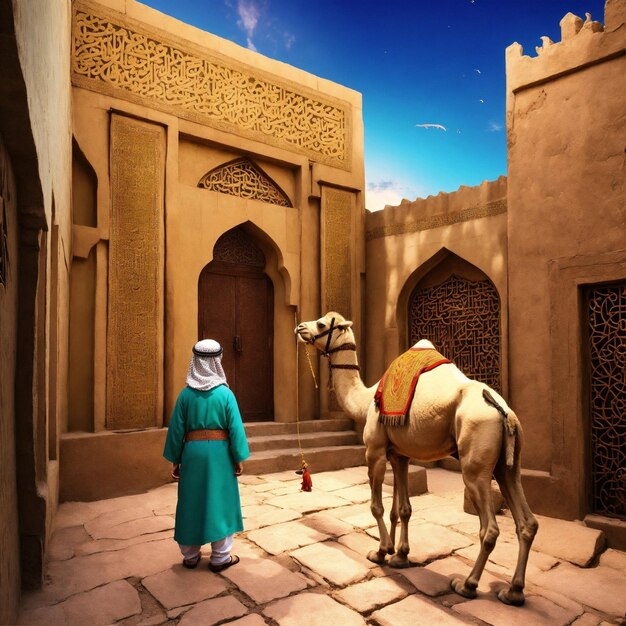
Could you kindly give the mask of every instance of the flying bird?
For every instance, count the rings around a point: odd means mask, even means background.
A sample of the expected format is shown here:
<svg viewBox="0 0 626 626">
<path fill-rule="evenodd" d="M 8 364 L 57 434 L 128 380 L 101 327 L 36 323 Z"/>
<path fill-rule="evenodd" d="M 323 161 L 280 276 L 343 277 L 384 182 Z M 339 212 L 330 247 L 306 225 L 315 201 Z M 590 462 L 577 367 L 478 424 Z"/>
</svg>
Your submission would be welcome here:
<svg viewBox="0 0 626 626">
<path fill-rule="evenodd" d="M 447 131 L 446 127 L 440 124 L 425 123 L 423 124 L 417 124 L 414 126 L 428 129 L 433 128 L 445 131 Z"/>
</svg>

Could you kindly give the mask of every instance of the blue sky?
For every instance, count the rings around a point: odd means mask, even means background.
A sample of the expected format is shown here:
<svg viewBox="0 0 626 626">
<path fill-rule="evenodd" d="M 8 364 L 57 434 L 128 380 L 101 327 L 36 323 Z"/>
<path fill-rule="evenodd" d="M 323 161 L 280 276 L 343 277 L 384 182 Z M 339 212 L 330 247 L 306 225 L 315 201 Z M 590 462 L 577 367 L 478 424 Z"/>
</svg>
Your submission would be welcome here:
<svg viewBox="0 0 626 626">
<path fill-rule="evenodd" d="M 535 48 L 544 34 L 557 43 L 560 39 L 560 19 L 569 11 L 583 18 L 588 11 L 594 20 L 604 22 L 604 0 L 417 0 L 407 1 L 285 0 L 143 0 L 144 4 L 247 48 L 362 92 L 365 137 L 366 207 L 371 210 L 443 191 L 454 191 L 462 184 L 472 186 L 506 173 L 505 96 L 505 47 L 516 41 L 523 46 L 525 55 L 536 56 Z M 439 124 L 447 129 L 424 127 L 419 124 Z"/>
</svg>

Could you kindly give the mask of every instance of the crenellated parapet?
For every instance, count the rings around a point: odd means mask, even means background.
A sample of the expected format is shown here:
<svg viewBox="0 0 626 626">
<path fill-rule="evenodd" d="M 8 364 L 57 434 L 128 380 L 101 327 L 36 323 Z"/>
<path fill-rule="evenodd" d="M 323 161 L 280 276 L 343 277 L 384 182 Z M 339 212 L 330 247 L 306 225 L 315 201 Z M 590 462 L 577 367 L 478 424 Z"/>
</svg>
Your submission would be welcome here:
<svg viewBox="0 0 626 626">
<path fill-rule="evenodd" d="M 526 56 L 520 43 L 512 43 L 506 50 L 506 62 L 507 92 L 509 96 L 525 88 L 537 85 L 626 54 L 626 0 L 607 0 L 605 7 L 604 24 L 593 20 L 591 15 L 587 12 L 584 20 L 571 13 L 566 14 L 560 22 L 561 32 L 561 42 L 554 42 L 547 36 L 540 37 L 542 44 L 536 48 L 537 57 Z"/>
<path fill-rule="evenodd" d="M 453 225 L 478 219 L 506 213 L 507 209 L 506 195 L 507 191 L 507 180 L 504 175 L 493 181 L 486 181 L 474 187 L 462 186 L 454 192 L 447 193 L 443 192 L 423 198 L 418 198 L 412 201 L 404 199 L 399 206 L 386 206 L 384 210 L 368 214 L 366 218 L 366 240 L 370 241 L 381 237 L 410 234 Z"/>
</svg>

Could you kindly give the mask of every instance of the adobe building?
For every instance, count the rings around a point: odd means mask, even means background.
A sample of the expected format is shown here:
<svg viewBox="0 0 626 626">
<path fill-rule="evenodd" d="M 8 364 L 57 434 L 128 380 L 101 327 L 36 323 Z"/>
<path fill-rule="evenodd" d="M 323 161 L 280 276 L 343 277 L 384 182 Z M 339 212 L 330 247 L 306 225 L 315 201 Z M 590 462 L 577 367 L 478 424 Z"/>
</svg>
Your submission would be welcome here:
<svg viewBox="0 0 626 626">
<path fill-rule="evenodd" d="M 169 466 L 160 458 L 169 414 L 185 378 L 191 345 L 207 333 L 224 343 L 226 370 L 248 427 L 262 434 L 275 428 L 342 417 L 317 357 L 311 363 L 321 383 L 317 390 L 292 332 L 296 323 L 335 309 L 354 321 L 364 378 L 373 385 L 393 358 L 419 338 L 428 337 L 467 373 L 499 389 L 516 409 L 526 430 L 523 481 L 533 511 L 599 525 L 614 546 L 626 547 L 625 419 L 626 297 L 626 204 L 624 194 L 626 2 L 607 0 L 603 24 L 566 15 L 560 43 L 546 41 L 531 59 L 515 43 L 506 50 L 508 177 L 371 213 L 365 212 L 361 96 L 354 91 L 252 52 L 129 0 L 34 3 L 0 0 L 0 453 L 0 624 L 14 620 L 21 588 L 40 584 L 57 502 L 136 493 L 169 480 Z"/>
</svg>

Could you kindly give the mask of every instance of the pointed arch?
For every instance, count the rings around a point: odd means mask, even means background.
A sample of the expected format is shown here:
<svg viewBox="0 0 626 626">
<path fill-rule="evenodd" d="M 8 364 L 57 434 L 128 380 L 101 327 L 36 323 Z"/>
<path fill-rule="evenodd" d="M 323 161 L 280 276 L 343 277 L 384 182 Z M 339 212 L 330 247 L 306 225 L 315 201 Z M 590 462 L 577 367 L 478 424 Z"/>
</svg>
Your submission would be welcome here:
<svg viewBox="0 0 626 626">
<path fill-rule="evenodd" d="M 198 183 L 198 187 L 247 199 L 258 200 L 280 206 L 289 207 L 293 206 L 288 196 L 271 177 L 267 174 L 257 164 L 247 157 L 241 157 L 217 166 L 204 175 Z"/>
<path fill-rule="evenodd" d="M 406 313 L 405 323 L 407 344 L 411 345 L 423 338 L 429 339 L 469 377 L 486 383 L 498 391 L 502 391 L 502 342 L 500 297 L 494 284 L 482 270 L 448 250 L 442 250 L 415 272 L 403 290 L 403 300 Z"/>
</svg>

